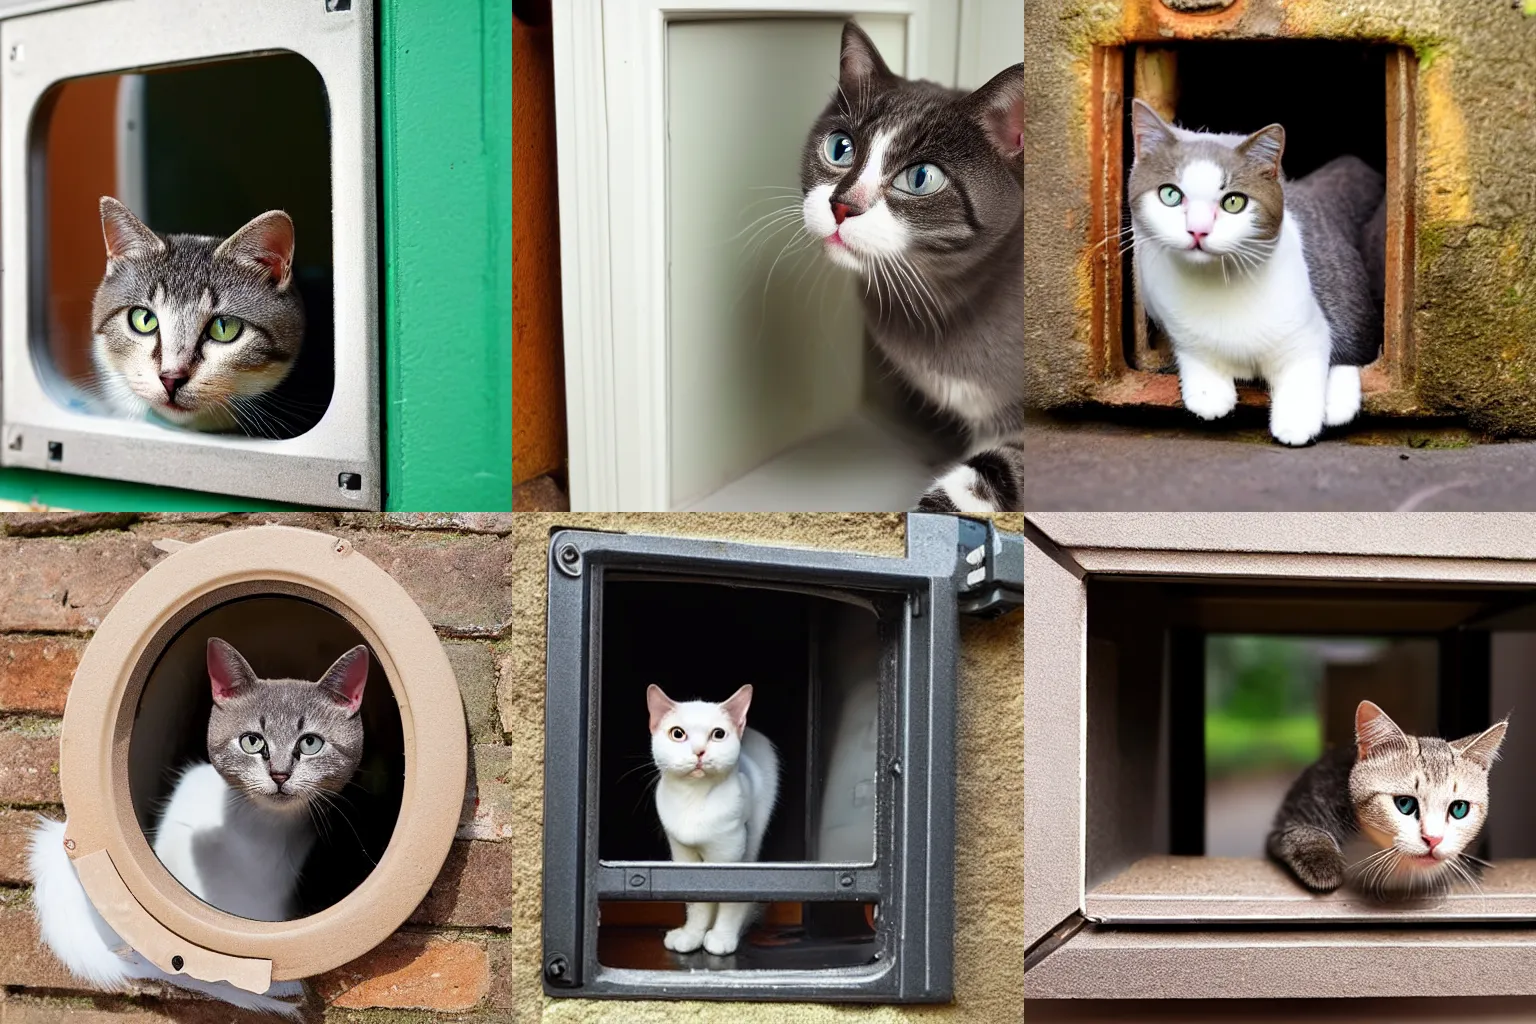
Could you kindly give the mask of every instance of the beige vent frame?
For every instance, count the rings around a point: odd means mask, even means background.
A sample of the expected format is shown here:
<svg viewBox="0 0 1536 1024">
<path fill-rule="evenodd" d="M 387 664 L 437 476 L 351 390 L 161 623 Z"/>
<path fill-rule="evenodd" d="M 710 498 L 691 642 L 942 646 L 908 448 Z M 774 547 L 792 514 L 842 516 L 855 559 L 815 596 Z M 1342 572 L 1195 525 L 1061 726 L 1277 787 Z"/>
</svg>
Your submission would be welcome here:
<svg viewBox="0 0 1536 1024">
<path fill-rule="evenodd" d="M 1364 914 L 1341 899 L 1316 899 L 1278 888 L 1262 864 L 1176 881 L 1152 863 L 1111 883 L 1088 887 L 1089 580 L 1093 577 L 1248 578 L 1278 583 L 1316 581 L 1536 587 L 1536 515 L 1033 513 L 1027 518 L 1025 658 L 1025 883 L 1026 995 L 1030 998 L 1270 998 L 1536 994 L 1536 889 L 1528 862 L 1518 863 L 1487 901 L 1454 900 L 1440 908 Z M 1435 929 L 1415 929 L 1426 917 L 1436 921 Z M 1144 912 L 1149 901 L 1162 903 L 1156 915 Z M 1486 922 L 1502 918 L 1510 926 L 1493 929 Z M 1335 921 L 1351 921 L 1356 928 L 1329 927 Z"/>
<path fill-rule="evenodd" d="M 82 658 L 65 706 L 59 775 L 68 822 L 65 840 L 87 893 L 102 916 L 129 945 L 163 970 L 262 992 L 273 982 L 307 977 L 338 967 L 374 947 L 402 924 L 428 892 L 448 853 L 462 808 L 468 761 L 467 733 L 456 679 L 431 624 L 397 582 L 343 539 L 308 530 L 271 525 L 223 533 L 173 551 L 128 590 L 103 621 Z M 236 917 L 205 905 L 179 884 L 157 859 L 136 820 L 128 787 L 129 743 L 138 702 L 151 666 L 182 627 L 206 610 L 232 599 L 266 594 L 301 596 L 341 616 L 363 635 L 376 656 L 399 706 L 405 747 L 405 781 L 398 821 L 380 863 L 354 891 L 321 912 L 289 922 L 259 922 Z"/>
</svg>

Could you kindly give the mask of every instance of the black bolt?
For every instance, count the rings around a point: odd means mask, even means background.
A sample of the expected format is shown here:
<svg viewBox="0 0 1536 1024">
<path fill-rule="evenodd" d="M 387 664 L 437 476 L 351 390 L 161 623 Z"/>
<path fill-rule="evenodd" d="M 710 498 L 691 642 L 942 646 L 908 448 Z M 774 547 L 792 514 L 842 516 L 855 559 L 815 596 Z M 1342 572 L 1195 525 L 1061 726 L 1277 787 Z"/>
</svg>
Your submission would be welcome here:
<svg viewBox="0 0 1536 1024">
<path fill-rule="evenodd" d="M 629 882 L 632 887 L 642 887 L 645 883 L 645 876 L 640 874 L 635 874 L 630 877 Z"/>
<path fill-rule="evenodd" d="M 181 971 L 184 965 L 183 957 L 179 955 L 174 955 L 171 962 L 174 971 Z"/>
<path fill-rule="evenodd" d="M 847 889 L 853 887 L 855 880 L 852 873 L 843 873 L 838 880 L 840 887 Z"/>
<path fill-rule="evenodd" d="M 556 954 L 550 958 L 546 965 L 545 972 L 550 979 L 561 979 L 567 974 L 569 965 L 567 959 L 562 955 Z"/>
<path fill-rule="evenodd" d="M 890 770 L 893 775 L 898 776 L 902 775 L 902 765 L 900 760 L 896 759 L 891 763 Z"/>
<path fill-rule="evenodd" d="M 342 489 L 353 491 L 357 491 L 361 489 L 362 479 L 360 474 L 343 472 L 338 475 L 338 486 Z"/>
<path fill-rule="evenodd" d="M 566 544 L 559 550 L 559 557 L 561 561 L 567 565 L 574 565 L 579 559 L 579 552 L 572 544 Z"/>
<path fill-rule="evenodd" d="M 62 461 L 63 453 L 63 443 L 50 441 L 47 445 L 48 455 L 48 460 L 52 462 L 58 462 Z"/>
</svg>

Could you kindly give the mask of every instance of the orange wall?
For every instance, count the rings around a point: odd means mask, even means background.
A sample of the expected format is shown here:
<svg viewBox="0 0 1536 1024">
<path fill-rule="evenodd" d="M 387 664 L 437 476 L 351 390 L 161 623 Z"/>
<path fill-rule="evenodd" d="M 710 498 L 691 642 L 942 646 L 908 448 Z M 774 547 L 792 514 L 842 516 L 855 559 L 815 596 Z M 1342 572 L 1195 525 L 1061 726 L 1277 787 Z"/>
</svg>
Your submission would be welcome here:
<svg viewBox="0 0 1536 1024">
<path fill-rule="evenodd" d="M 559 252 L 552 45 L 547 2 L 526 5 L 533 11 L 525 22 L 524 5 L 518 4 L 513 23 L 513 239 L 513 440 L 514 484 L 564 467 L 566 459 L 559 270 Z"/>
</svg>

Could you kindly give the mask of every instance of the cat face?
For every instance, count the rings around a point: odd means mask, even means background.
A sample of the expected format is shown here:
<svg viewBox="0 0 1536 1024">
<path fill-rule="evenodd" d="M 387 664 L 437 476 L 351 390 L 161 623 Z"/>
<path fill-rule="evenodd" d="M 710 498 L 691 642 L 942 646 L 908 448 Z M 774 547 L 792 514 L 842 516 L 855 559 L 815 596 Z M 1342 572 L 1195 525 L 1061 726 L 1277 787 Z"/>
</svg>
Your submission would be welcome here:
<svg viewBox="0 0 1536 1024">
<path fill-rule="evenodd" d="M 924 81 L 909 81 L 891 73 L 867 35 L 850 21 L 844 28 L 838 91 L 809 133 L 802 161 L 802 217 L 806 229 L 833 261 L 871 277 L 879 272 L 898 288 L 919 288 L 910 271 L 915 267 L 942 274 L 962 273 L 969 262 L 981 258 L 1014 229 L 1022 214 L 1023 65 L 1011 67 L 969 96 Z"/>
<path fill-rule="evenodd" d="M 1373 858 L 1380 866 L 1367 865 L 1361 876 L 1368 885 L 1380 888 L 1424 888 L 1461 870 L 1455 861 L 1472 845 L 1486 820 L 1488 808 L 1488 776 L 1507 727 L 1500 721 L 1484 732 L 1449 743 L 1437 738 L 1408 736 L 1375 704 L 1362 701 L 1356 715 L 1357 759 L 1350 776 L 1350 792 L 1363 835 L 1385 853 Z"/>
<path fill-rule="evenodd" d="M 114 198 L 101 198 L 101 214 L 107 254 L 106 272 L 93 300 L 94 355 L 101 386 L 118 405 L 189 429 L 261 431 L 262 416 L 250 406 L 284 380 L 298 355 L 304 328 L 302 303 L 291 281 L 295 228 L 285 212 L 263 213 L 226 240 L 190 235 L 157 235 Z"/>
<path fill-rule="evenodd" d="M 1226 263 L 1242 269 L 1267 256 L 1279 236 L 1285 206 L 1279 170 L 1286 136 L 1281 125 L 1270 125 L 1247 137 L 1195 133 L 1170 126 L 1142 101 L 1135 100 L 1132 117 L 1135 158 L 1128 185 L 1128 200 L 1138 245 L 1152 245 L 1191 265 Z"/>
<path fill-rule="evenodd" d="M 746 716 L 752 694 L 751 685 L 743 686 L 725 702 L 719 704 L 702 701 L 674 702 L 655 684 L 647 689 L 653 761 L 661 773 L 681 777 L 704 778 L 727 774 L 735 768 L 740 755 L 742 735 L 746 727 Z"/>
<path fill-rule="evenodd" d="M 368 649 L 360 644 L 339 657 L 318 682 L 285 679 L 259 680 L 243 657 L 227 642 L 213 637 L 207 645 L 207 663 L 214 702 L 208 725 L 208 750 L 211 763 L 229 785 L 267 808 L 299 813 L 325 793 L 339 793 L 357 769 L 363 748 L 364 730 L 358 714 L 369 669 Z"/>
</svg>

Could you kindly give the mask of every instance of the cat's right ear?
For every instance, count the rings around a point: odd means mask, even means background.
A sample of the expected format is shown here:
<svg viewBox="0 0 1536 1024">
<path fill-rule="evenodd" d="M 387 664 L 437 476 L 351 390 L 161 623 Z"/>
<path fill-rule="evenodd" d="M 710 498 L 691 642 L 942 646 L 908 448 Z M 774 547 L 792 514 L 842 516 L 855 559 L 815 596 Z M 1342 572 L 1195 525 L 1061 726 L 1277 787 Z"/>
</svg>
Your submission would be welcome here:
<svg viewBox="0 0 1536 1024">
<path fill-rule="evenodd" d="M 165 244 L 155 233 L 138 219 L 125 204 L 109 196 L 101 196 L 99 206 L 108 264 L 115 260 L 151 255 L 164 250 Z"/>
<path fill-rule="evenodd" d="M 360 644 L 341 655 L 326 672 L 318 685 L 350 715 L 355 714 L 360 706 L 369 670 L 369 658 L 367 646 Z"/>
<path fill-rule="evenodd" d="M 655 733 L 664 719 L 676 706 L 675 702 L 670 699 L 659 686 L 652 684 L 647 689 L 647 702 L 649 714 L 649 731 Z"/>
<path fill-rule="evenodd" d="M 1139 99 L 1133 99 L 1131 115 L 1134 155 L 1138 159 L 1148 152 L 1167 142 L 1174 141 L 1176 138 L 1171 128 L 1150 105 Z"/>
<path fill-rule="evenodd" d="M 1383 752 L 1386 748 L 1399 745 L 1407 749 L 1407 739 L 1403 731 L 1380 707 L 1369 701 L 1362 701 L 1357 708 L 1355 726 L 1358 758 L 1362 760 L 1371 755 Z"/>
<path fill-rule="evenodd" d="M 249 222 L 220 244 L 215 253 L 215 258 L 229 259 L 236 263 L 262 271 L 268 274 L 279 292 L 285 290 L 290 283 L 295 245 L 295 230 L 291 218 L 284 211 L 274 210 L 260 215 Z"/>
<path fill-rule="evenodd" d="M 974 106 L 977 119 L 994 148 L 1021 180 L 1023 172 L 1024 132 L 1024 65 L 1020 63 L 1000 72 L 973 94 L 970 101 Z"/>
<path fill-rule="evenodd" d="M 241 688 L 250 685 L 255 679 L 255 674 L 241 654 L 231 645 L 217 637 L 208 639 L 206 654 L 207 668 L 210 680 L 214 704 L 221 706 L 238 694 Z"/>
<path fill-rule="evenodd" d="M 1284 127 L 1277 123 L 1267 126 L 1254 133 L 1236 146 L 1237 152 L 1258 161 L 1264 168 L 1265 176 L 1272 178 L 1279 178 L 1286 137 Z"/>
<path fill-rule="evenodd" d="M 852 97 L 858 93 L 867 92 L 872 86 L 879 85 L 894 77 L 870 37 L 855 22 L 849 21 L 844 24 L 841 47 L 839 84 L 846 97 Z"/>
</svg>

